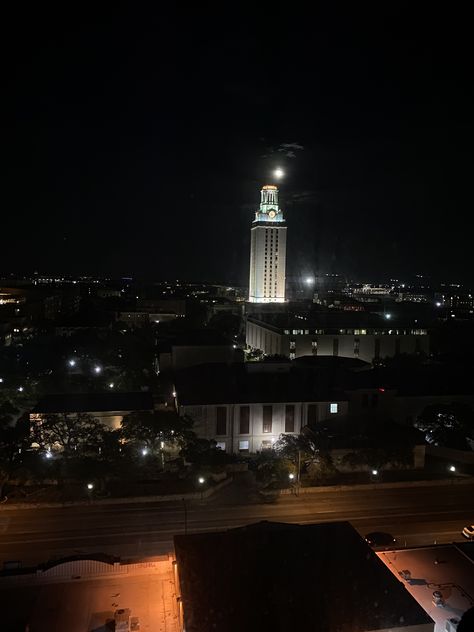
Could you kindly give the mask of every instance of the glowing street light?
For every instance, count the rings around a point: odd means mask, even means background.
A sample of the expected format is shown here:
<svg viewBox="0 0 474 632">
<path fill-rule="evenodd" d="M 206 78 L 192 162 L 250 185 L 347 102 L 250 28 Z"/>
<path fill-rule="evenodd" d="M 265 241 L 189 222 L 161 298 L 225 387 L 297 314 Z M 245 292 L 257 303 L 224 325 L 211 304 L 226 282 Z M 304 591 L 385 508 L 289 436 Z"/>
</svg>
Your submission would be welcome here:
<svg viewBox="0 0 474 632">
<path fill-rule="evenodd" d="M 94 368 L 94 372 L 97 374 L 100 374 L 101 373 L 102 369 L 99 365 L 96 365 Z"/>
<path fill-rule="evenodd" d="M 141 451 L 142 456 L 146 456 L 148 454 L 148 450 L 147 448 L 143 448 Z"/>
<path fill-rule="evenodd" d="M 111 389 L 113 389 L 115 385 L 113 382 L 112 382 L 108 384 L 108 387 Z"/>
<path fill-rule="evenodd" d="M 385 313 L 385 319 L 389 320 L 389 318 L 390 320 L 392 316 L 391 313 Z"/>
<path fill-rule="evenodd" d="M 205 483 L 205 478 L 201 476 L 201 477 L 198 478 L 199 485 L 200 483 L 201 485 Z"/>
<path fill-rule="evenodd" d="M 175 392 L 177 391 L 173 391 L 172 394 L 173 398 L 176 398 L 177 393 Z"/>
<path fill-rule="evenodd" d="M 313 285 L 315 281 L 314 277 L 309 276 L 305 278 L 305 283 L 308 285 Z"/>
<path fill-rule="evenodd" d="M 438 301 L 435 303 L 436 307 L 441 307 L 442 305 L 442 303 Z"/>
<path fill-rule="evenodd" d="M 373 469 L 371 473 L 372 473 L 373 476 L 377 476 L 378 475 L 378 471 L 377 469 Z"/>
<path fill-rule="evenodd" d="M 68 361 L 68 365 L 71 367 L 75 367 L 76 365 L 76 361 L 75 359 L 71 359 Z"/>
<path fill-rule="evenodd" d="M 3 383 L 3 378 L 0 378 L 0 383 Z"/>
<path fill-rule="evenodd" d="M 279 167 L 278 167 L 274 170 L 273 174 L 276 179 L 279 180 L 285 175 L 284 170 Z"/>
<path fill-rule="evenodd" d="M 51 451 L 49 450 L 47 450 L 45 454 L 45 458 L 47 459 L 51 459 L 53 456 Z"/>
<path fill-rule="evenodd" d="M 453 465 L 452 464 L 449 468 L 449 471 L 453 473 L 457 472 L 456 471 L 456 467 Z"/>
<path fill-rule="evenodd" d="M 22 386 L 18 387 L 18 391 L 21 392 L 25 391 L 24 390 L 24 388 L 25 387 Z"/>
<path fill-rule="evenodd" d="M 295 474 L 293 473 L 289 473 L 289 476 L 288 474 L 290 481 L 293 481 L 295 477 Z"/>
<path fill-rule="evenodd" d="M 92 483 L 88 483 L 87 486 L 88 491 L 92 491 L 94 488 L 94 484 Z"/>
</svg>

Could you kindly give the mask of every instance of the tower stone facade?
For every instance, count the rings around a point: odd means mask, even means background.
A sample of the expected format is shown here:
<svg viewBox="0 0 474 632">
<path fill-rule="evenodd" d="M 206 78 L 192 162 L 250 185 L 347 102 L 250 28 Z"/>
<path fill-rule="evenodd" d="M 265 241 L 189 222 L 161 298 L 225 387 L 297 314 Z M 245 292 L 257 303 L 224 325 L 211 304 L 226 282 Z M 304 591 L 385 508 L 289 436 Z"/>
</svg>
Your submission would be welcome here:
<svg viewBox="0 0 474 632">
<path fill-rule="evenodd" d="M 261 201 L 260 206 L 256 213 L 251 229 L 250 277 L 249 284 L 249 302 L 258 303 L 280 303 L 285 302 L 286 254 L 286 235 L 287 227 L 281 210 L 278 203 L 278 188 L 274 185 L 265 185 L 261 190 Z"/>
</svg>

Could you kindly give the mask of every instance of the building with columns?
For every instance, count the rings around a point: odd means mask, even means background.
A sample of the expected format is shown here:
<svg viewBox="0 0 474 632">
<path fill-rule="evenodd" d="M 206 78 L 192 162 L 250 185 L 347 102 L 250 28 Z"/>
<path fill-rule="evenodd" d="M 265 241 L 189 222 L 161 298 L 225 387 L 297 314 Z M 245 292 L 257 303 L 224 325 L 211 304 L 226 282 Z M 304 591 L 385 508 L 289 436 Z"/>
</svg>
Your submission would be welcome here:
<svg viewBox="0 0 474 632">
<path fill-rule="evenodd" d="M 249 303 L 285 303 L 286 236 L 286 224 L 281 210 L 278 203 L 278 188 L 274 185 L 265 185 L 261 190 L 261 201 L 260 206 L 255 215 L 251 230 L 250 276 L 249 285 Z"/>
</svg>

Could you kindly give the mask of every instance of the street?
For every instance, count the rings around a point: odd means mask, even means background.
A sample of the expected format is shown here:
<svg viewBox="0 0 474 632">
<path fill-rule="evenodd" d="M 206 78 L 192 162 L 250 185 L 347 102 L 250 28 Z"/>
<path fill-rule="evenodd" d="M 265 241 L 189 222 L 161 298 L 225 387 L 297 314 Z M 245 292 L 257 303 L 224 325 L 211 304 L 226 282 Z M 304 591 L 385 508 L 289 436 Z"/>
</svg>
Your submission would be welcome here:
<svg viewBox="0 0 474 632">
<path fill-rule="evenodd" d="M 463 526 L 474 521 L 474 496 L 472 485 L 446 485 L 438 487 L 421 487 L 401 489 L 331 492 L 294 496 L 281 496 L 275 504 L 263 504 L 246 495 L 246 490 L 237 483 L 207 500 L 187 502 L 187 533 L 227 529 L 263 520 L 306 523 L 326 521 L 349 520 L 362 535 L 374 530 L 388 531 L 397 538 L 400 547 L 462 540 L 461 531 Z M 184 533 L 184 502 L 107 505 L 92 504 L 88 506 L 21 510 L 0 510 L 0 565 L 7 561 L 20 561 L 25 566 L 68 555 L 101 552 L 119 556 L 125 559 L 161 554 L 171 550 L 173 534 Z"/>
</svg>

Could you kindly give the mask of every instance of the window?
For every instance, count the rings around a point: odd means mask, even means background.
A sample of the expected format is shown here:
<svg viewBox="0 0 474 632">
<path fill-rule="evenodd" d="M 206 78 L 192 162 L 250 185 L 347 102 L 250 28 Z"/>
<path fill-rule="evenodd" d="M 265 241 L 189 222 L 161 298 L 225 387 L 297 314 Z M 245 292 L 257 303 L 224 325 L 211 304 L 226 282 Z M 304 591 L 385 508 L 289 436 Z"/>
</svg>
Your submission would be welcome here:
<svg viewBox="0 0 474 632">
<path fill-rule="evenodd" d="M 338 356 L 339 350 L 339 340 L 338 338 L 334 338 L 333 341 L 333 356 Z"/>
<path fill-rule="evenodd" d="M 224 442 L 216 442 L 216 448 L 220 449 L 225 452 L 226 448 L 226 443 Z"/>
<path fill-rule="evenodd" d="M 250 406 L 240 406 L 240 426 L 239 430 L 240 434 L 249 434 L 249 426 L 250 410 Z"/>
<path fill-rule="evenodd" d="M 375 341 L 374 354 L 374 358 L 376 359 L 380 358 L 380 350 L 381 342 L 379 338 L 376 338 Z"/>
<path fill-rule="evenodd" d="M 294 404 L 287 404 L 285 407 L 285 432 L 292 433 L 294 432 L 294 428 L 295 408 Z"/>
<path fill-rule="evenodd" d="M 318 421 L 317 416 L 318 418 L 317 411 L 317 405 L 315 404 L 310 404 L 308 405 L 307 416 L 307 424 L 309 425 L 314 424 Z"/>
<path fill-rule="evenodd" d="M 359 357 L 360 351 L 360 339 L 358 338 L 354 338 L 354 355 L 355 357 Z"/>
<path fill-rule="evenodd" d="M 242 440 L 244 441 L 239 441 L 239 452 L 248 452 L 249 450 L 249 441 L 247 440 Z"/>
<path fill-rule="evenodd" d="M 263 408 L 263 433 L 271 433 L 272 431 L 272 406 L 270 405 L 264 405 Z"/>
<path fill-rule="evenodd" d="M 225 406 L 216 407 L 216 435 L 225 435 L 227 430 L 227 410 Z"/>
<path fill-rule="evenodd" d="M 273 446 L 272 441 L 264 440 L 263 440 L 261 445 L 261 449 L 263 450 L 267 450 L 272 449 Z"/>
<path fill-rule="evenodd" d="M 330 403 L 330 413 L 333 414 L 337 414 L 338 412 L 338 403 Z"/>
</svg>

